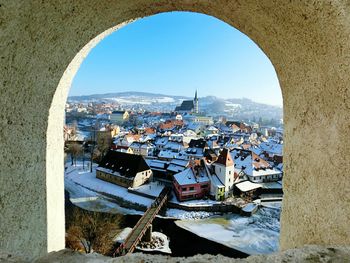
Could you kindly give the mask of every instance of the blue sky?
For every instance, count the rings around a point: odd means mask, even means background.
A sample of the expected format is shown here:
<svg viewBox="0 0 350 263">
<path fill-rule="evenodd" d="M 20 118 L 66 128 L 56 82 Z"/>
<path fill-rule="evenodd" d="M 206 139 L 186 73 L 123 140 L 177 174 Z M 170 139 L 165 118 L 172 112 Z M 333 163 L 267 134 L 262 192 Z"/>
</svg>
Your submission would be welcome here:
<svg viewBox="0 0 350 263">
<path fill-rule="evenodd" d="M 69 96 L 128 91 L 140 91 L 173 95 L 179 95 L 192 96 L 197 88 L 199 97 L 210 95 L 225 98 L 249 98 L 255 101 L 275 105 L 282 105 L 282 98 L 279 83 L 273 66 L 268 58 L 257 45 L 244 34 L 220 20 L 206 15 L 186 12 L 171 12 L 157 15 L 141 19 L 130 24 L 113 33 L 100 42 L 90 53 L 84 61 L 73 81 Z"/>
</svg>

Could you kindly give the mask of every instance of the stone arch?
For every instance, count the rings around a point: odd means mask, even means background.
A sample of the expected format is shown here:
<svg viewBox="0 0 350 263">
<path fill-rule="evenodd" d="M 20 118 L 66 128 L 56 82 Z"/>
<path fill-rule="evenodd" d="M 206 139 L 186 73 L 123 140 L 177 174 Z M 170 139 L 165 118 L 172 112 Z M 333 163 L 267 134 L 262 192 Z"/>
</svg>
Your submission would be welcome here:
<svg viewBox="0 0 350 263">
<path fill-rule="evenodd" d="M 349 244 L 350 238 L 347 230 L 349 219 L 349 181 L 345 178 L 350 166 L 346 155 L 350 146 L 347 134 L 350 121 L 349 113 L 350 51 L 350 8 L 346 0 L 334 2 L 288 2 L 268 0 L 230 1 L 226 0 L 210 1 L 191 0 L 161 1 L 136 0 L 124 1 L 83 1 L 36 2 L 7 1 L 0 6 L 0 13 L 3 18 L 1 38 L 2 61 L 0 71 L 3 76 L 0 119 L 3 126 L 1 130 L 1 147 L 4 151 L 0 165 L 1 176 L 0 189 L 1 224 L 0 229 L 0 248 L 15 253 L 24 254 L 31 258 L 64 247 L 63 188 L 63 141 L 62 137 L 63 109 L 70 83 L 79 65 L 93 45 L 127 21 L 137 18 L 170 11 L 189 11 L 202 13 L 216 17 L 245 33 L 262 48 L 274 65 L 280 81 L 284 103 L 285 135 L 285 175 L 284 179 L 285 195 L 282 215 L 281 248 L 285 249 L 310 244 Z M 344 202 L 344 206 L 335 209 L 336 202 Z"/>
</svg>

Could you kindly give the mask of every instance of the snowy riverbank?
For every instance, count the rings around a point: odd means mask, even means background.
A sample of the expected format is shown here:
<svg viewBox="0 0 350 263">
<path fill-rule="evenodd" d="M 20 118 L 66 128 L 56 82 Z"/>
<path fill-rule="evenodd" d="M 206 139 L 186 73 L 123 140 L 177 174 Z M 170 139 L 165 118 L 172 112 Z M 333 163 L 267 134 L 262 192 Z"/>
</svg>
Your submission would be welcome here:
<svg viewBox="0 0 350 263">
<path fill-rule="evenodd" d="M 230 214 L 223 216 L 214 216 L 206 219 L 196 220 L 180 220 L 175 222 L 178 226 L 187 230 L 199 236 L 225 245 L 234 249 L 239 250 L 248 254 L 266 254 L 278 251 L 279 247 L 279 238 L 280 224 L 279 219 L 280 213 L 280 209 L 262 208 L 251 217 L 244 217 L 234 214 Z"/>
<path fill-rule="evenodd" d="M 263 204 L 268 207 L 260 208 L 258 212 L 251 217 L 242 217 L 236 214 L 216 215 L 212 213 L 205 212 L 187 211 L 176 209 L 167 209 L 166 217 L 180 219 L 176 221 L 176 225 L 203 238 L 214 241 L 240 251 L 250 254 L 272 253 L 278 250 L 279 235 L 280 223 L 279 225 L 280 204 L 271 202 Z M 78 162 L 77 167 L 69 166 L 65 174 L 65 188 L 70 194 L 70 199 L 72 203 L 87 210 L 113 213 L 128 214 L 143 214 L 143 212 L 120 206 L 113 200 L 104 195 L 96 192 L 102 192 L 120 196 L 128 201 L 141 204 L 149 207 L 154 200 L 131 193 L 125 188 L 106 182 L 100 180 L 95 177 L 94 166 L 92 174 L 86 169 L 82 169 L 82 164 Z M 150 191 L 158 191 L 159 185 L 156 188 L 144 187 L 149 194 L 155 194 Z M 206 200 L 198 202 L 210 202 Z M 89 190 L 94 189 L 95 191 Z"/>
<path fill-rule="evenodd" d="M 100 180 L 95 177 L 95 170 L 97 166 L 93 166 L 93 171 L 91 174 L 86 166 L 84 170 L 81 162 L 77 162 L 77 166 L 71 166 L 69 165 L 65 173 L 65 188 L 69 193 L 71 202 L 75 205 L 86 210 L 125 214 L 143 214 L 143 212 L 118 205 L 115 201 L 102 194 L 96 192 L 104 192 L 113 195 L 118 195 L 127 201 L 139 203 L 148 207 L 153 201 L 153 199 L 141 196 L 128 192 L 126 188 L 122 187 Z M 177 219 L 195 219 L 206 218 L 213 215 L 213 213 L 206 212 L 186 211 L 178 209 L 167 209 L 166 217 Z M 136 190 L 141 190 L 150 195 L 158 195 L 162 188 L 160 185 L 155 183 L 151 187 L 147 186 L 143 186 Z M 95 189 L 96 191 L 88 190 L 90 189 Z"/>
<path fill-rule="evenodd" d="M 138 249 L 142 251 L 156 251 L 164 253 L 171 254 L 171 250 L 169 246 L 169 240 L 167 236 L 162 233 L 158 232 L 152 232 L 152 242 L 148 242 L 149 244 L 149 248 L 147 248 L 147 245 L 142 245 L 142 243 L 136 247 Z M 133 228 L 126 228 L 115 237 L 114 241 L 120 243 L 124 242 L 126 238 L 130 233 L 132 229 Z"/>
</svg>

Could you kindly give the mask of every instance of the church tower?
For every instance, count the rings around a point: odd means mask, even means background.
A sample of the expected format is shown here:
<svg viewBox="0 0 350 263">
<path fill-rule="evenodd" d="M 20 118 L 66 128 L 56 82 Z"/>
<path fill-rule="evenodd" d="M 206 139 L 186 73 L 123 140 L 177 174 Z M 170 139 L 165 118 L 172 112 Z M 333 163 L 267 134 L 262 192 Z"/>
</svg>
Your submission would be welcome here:
<svg viewBox="0 0 350 263">
<path fill-rule="evenodd" d="M 221 182 L 225 187 L 225 197 L 228 197 L 232 190 L 234 182 L 234 163 L 230 153 L 228 149 L 224 148 L 218 157 L 217 162 L 216 160 L 213 164 L 215 173 Z"/>
<path fill-rule="evenodd" d="M 197 91 L 196 89 L 194 100 L 194 113 L 198 114 L 199 112 L 199 108 L 198 105 L 199 107 L 198 102 Z"/>
</svg>

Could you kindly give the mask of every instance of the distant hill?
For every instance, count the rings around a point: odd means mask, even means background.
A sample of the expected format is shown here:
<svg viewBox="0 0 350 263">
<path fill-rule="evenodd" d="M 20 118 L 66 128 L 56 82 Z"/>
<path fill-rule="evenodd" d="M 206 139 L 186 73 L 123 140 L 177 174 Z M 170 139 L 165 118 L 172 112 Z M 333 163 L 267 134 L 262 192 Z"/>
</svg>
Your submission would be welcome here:
<svg viewBox="0 0 350 263">
<path fill-rule="evenodd" d="M 188 99 L 188 97 L 182 96 L 167 95 L 143 92 L 127 91 L 129 92 L 118 92 L 114 93 L 96 94 L 88 95 L 76 96 L 72 96 L 68 97 L 68 101 L 85 101 L 90 100 L 107 99 L 111 99 L 121 97 L 147 97 L 151 98 L 158 97 L 170 97 L 176 99 L 184 99 L 184 98 Z"/>
<path fill-rule="evenodd" d="M 258 103 L 246 98 L 219 98 L 215 96 L 199 97 L 199 108 L 201 112 L 214 116 L 217 115 L 225 115 L 229 117 L 243 120 L 247 119 L 252 120 L 259 118 L 281 120 L 283 116 L 283 112 L 281 107 Z M 171 111 L 184 100 L 192 99 L 192 97 L 168 95 L 143 92 L 137 92 L 132 91 L 128 92 L 124 92 L 88 95 L 80 96 L 72 96 L 68 98 L 69 102 L 87 103 L 88 102 L 113 102 L 119 104 L 122 108 L 131 109 L 142 109 L 152 111 Z"/>
</svg>

